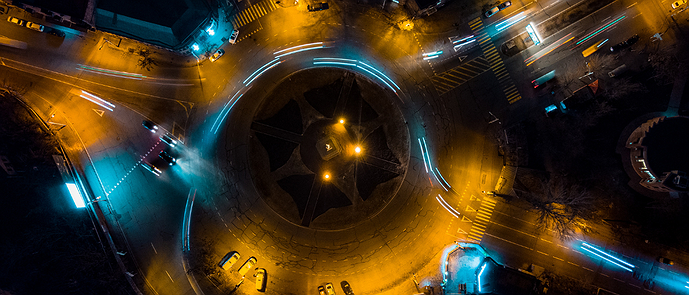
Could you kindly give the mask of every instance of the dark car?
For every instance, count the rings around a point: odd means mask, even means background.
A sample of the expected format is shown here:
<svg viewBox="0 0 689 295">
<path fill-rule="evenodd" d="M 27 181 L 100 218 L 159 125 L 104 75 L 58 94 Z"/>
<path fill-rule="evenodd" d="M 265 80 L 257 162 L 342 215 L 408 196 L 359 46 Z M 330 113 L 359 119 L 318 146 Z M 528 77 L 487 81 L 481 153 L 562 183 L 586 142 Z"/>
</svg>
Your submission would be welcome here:
<svg viewBox="0 0 689 295">
<path fill-rule="evenodd" d="M 619 51 L 636 43 L 639 39 L 639 38 L 638 34 L 635 34 L 635 35 L 624 41 L 610 47 L 610 51 L 612 52 Z"/>
<path fill-rule="evenodd" d="M 659 257 L 658 260 L 660 262 L 664 264 L 670 265 L 674 265 L 674 262 L 671 260 L 667 258 L 663 257 Z"/>
<path fill-rule="evenodd" d="M 341 287 L 346 295 L 354 295 L 354 294 L 351 287 L 347 281 L 341 281 Z"/>
<path fill-rule="evenodd" d="M 65 33 L 63 31 L 52 28 L 46 28 L 45 31 L 46 33 L 59 37 L 65 37 Z"/>
<path fill-rule="evenodd" d="M 162 172 L 159 168 L 155 167 L 153 164 L 143 161 L 145 162 L 141 163 L 141 166 L 152 173 L 157 176 L 160 176 Z"/>
<path fill-rule="evenodd" d="M 499 4 L 499 5 L 492 8 L 485 12 L 484 15 L 487 19 L 488 18 L 492 16 L 498 12 L 510 6 L 511 6 L 511 1 L 506 1 L 506 2 Z"/>
<path fill-rule="evenodd" d="M 165 150 L 164 150 L 160 152 L 159 157 L 171 166 L 175 164 L 176 164 L 177 160 L 175 156 L 170 152 Z"/>
<path fill-rule="evenodd" d="M 173 135 L 166 133 L 160 137 L 161 141 L 165 142 L 167 144 L 172 147 L 176 146 L 178 142 L 178 141 L 174 139 Z"/>
<path fill-rule="evenodd" d="M 327 295 L 325 291 L 325 288 L 322 286 L 318 286 L 319 295 Z"/>
<path fill-rule="evenodd" d="M 311 12 L 325 10 L 329 8 L 329 7 L 328 3 L 315 3 L 315 4 L 307 6 L 308 11 L 313 11 Z"/>
<path fill-rule="evenodd" d="M 142 123 L 142 126 L 149 130 L 153 133 L 156 133 L 159 128 L 158 127 L 156 124 L 150 121 L 146 120 L 145 119 Z"/>
</svg>

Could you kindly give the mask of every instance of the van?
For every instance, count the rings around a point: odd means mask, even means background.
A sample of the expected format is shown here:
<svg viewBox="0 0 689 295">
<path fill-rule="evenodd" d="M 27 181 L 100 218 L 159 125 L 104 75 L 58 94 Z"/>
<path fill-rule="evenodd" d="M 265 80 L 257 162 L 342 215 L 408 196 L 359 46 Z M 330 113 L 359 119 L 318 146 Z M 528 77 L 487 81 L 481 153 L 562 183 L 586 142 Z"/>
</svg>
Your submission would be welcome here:
<svg viewBox="0 0 689 295">
<path fill-rule="evenodd" d="M 553 70 L 532 81 L 532 84 L 534 88 L 536 88 L 551 80 L 555 77 L 555 70 Z"/>
<path fill-rule="evenodd" d="M 257 271 L 255 275 L 256 279 L 256 287 L 257 291 L 261 291 L 262 293 L 265 289 L 266 285 L 266 270 L 263 268 L 258 268 Z"/>
<path fill-rule="evenodd" d="M 611 77 L 616 77 L 622 74 L 627 71 L 627 68 L 625 64 L 622 65 L 609 72 L 608 75 Z"/>
<path fill-rule="evenodd" d="M 219 267 L 220 267 L 225 270 L 229 270 L 240 258 L 240 257 L 239 253 L 235 251 L 230 251 L 232 252 L 229 252 L 223 257 L 219 263 Z"/>
<path fill-rule="evenodd" d="M 328 3 L 314 3 L 316 4 L 308 5 L 307 7 L 308 11 L 314 12 L 328 9 L 329 7 Z"/>
</svg>

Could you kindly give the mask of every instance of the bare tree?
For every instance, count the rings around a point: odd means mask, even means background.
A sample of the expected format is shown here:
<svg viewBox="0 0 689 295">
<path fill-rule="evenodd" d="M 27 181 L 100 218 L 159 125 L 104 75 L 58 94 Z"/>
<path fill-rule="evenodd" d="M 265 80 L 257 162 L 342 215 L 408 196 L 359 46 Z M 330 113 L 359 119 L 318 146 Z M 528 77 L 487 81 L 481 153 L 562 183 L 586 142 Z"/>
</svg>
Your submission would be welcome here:
<svg viewBox="0 0 689 295">
<path fill-rule="evenodd" d="M 138 47 L 136 51 L 136 54 L 140 56 L 140 59 L 139 59 L 137 64 L 140 68 L 145 69 L 150 72 L 156 64 L 157 66 L 157 63 L 153 57 L 151 56 L 153 52 L 152 52 L 145 48 L 139 47 Z"/>
<path fill-rule="evenodd" d="M 604 95 L 611 100 L 615 100 L 623 98 L 631 94 L 636 93 L 644 93 L 648 91 L 643 84 L 636 82 L 632 82 L 630 78 L 620 78 L 618 79 L 612 79 L 609 81 L 607 86 L 604 90 Z"/>
<path fill-rule="evenodd" d="M 538 215 L 536 222 L 536 226 L 539 231 L 553 230 L 560 239 L 570 239 L 577 230 L 584 232 L 590 232 L 591 228 L 587 225 L 587 221 L 593 220 L 595 216 L 595 206 L 596 200 L 586 189 L 578 185 L 572 185 L 558 178 L 550 178 L 550 180 L 541 179 L 534 182 L 530 188 L 520 189 L 514 189 L 521 194 L 523 199 L 529 202 Z"/>
<path fill-rule="evenodd" d="M 675 78 L 682 71 L 686 71 L 685 67 L 683 67 L 682 62 L 678 57 L 678 48 L 675 44 L 671 46 L 666 46 L 661 48 L 657 51 L 649 54 L 648 60 L 654 71 L 654 79 L 661 84 L 669 84 L 673 83 Z"/>
</svg>

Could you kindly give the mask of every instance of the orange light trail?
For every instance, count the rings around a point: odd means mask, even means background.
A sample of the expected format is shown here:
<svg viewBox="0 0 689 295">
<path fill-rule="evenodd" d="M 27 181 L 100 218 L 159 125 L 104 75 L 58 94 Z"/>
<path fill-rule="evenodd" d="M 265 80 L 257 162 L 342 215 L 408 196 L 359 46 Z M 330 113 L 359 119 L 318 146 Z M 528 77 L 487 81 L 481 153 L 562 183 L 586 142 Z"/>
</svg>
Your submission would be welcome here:
<svg viewBox="0 0 689 295">
<path fill-rule="evenodd" d="M 575 37 L 573 36 L 558 45 L 558 43 L 573 33 L 569 33 L 552 44 L 528 58 L 523 62 L 527 63 L 526 66 L 529 66 L 536 61 L 542 57 L 550 53 L 561 46 L 574 39 Z M 539 56 L 538 56 L 542 51 L 547 51 Z M 533 58 L 536 57 L 535 59 Z"/>
</svg>

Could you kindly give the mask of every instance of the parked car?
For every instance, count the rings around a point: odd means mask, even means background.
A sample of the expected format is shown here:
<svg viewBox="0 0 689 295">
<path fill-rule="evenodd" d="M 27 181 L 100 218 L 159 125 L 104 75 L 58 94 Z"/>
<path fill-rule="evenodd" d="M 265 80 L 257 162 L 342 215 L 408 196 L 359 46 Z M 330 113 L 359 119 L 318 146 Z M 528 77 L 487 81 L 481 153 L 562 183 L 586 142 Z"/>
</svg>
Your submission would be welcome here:
<svg viewBox="0 0 689 295">
<path fill-rule="evenodd" d="M 610 47 L 610 51 L 612 52 L 619 51 L 636 43 L 639 39 L 639 38 L 638 34 L 636 34 L 624 41 Z"/>
<path fill-rule="evenodd" d="M 492 8 L 484 13 L 484 15 L 487 19 L 488 18 L 492 16 L 498 12 L 510 6 L 511 6 L 511 1 L 506 1 L 506 2 L 499 4 L 499 5 Z"/>
<path fill-rule="evenodd" d="M 341 281 L 340 285 L 343 290 L 345 294 L 346 295 L 354 295 L 353 291 L 351 287 L 347 281 Z"/>
<path fill-rule="evenodd" d="M 231 251 L 226 254 L 221 260 L 218 265 L 223 269 L 225 270 L 229 270 L 240 258 L 240 254 L 239 253 L 235 251 Z"/>
<path fill-rule="evenodd" d="M 663 257 L 659 257 L 658 260 L 660 262 L 667 265 L 674 265 L 674 261 L 671 260 L 667 258 Z"/>
<path fill-rule="evenodd" d="M 256 289 L 261 292 L 265 291 L 266 283 L 266 270 L 262 268 L 258 268 L 256 274 L 255 273 L 256 281 Z"/>
<path fill-rule="evenodd" d="M 20 26 L 24 26 L 24 25 L 26 21 L 22 20 L 12 16 L 8 17 L 7 21 L 15 24 Z"/>
<path fill-rule="evenodd" d="M 329 7 L 328 3 L 314 3 L 316 4 L 308 5 L 307 7 L 308 11 L 314 12 L 316 11 L 327 10 Z"/>
<path fill-rule="evenodd" d="M 326 283 L 325 288 L 327 295 L 334 295 L 336 294 L 333 286 L 332 283 Z"/>
<path fill-rule="evenodd" d="M 224 55 L 225 51 L 223 49 L 219 49 L 210 57 L 210 61 L 213 62 L 217 60 Z"/>
<path fill-rule="evenodd" d="M 65 37 L 65 33 L 63 31 L 52 28 L 46 28 L 45 32 L 52 35 L 59 37 Z"/>
<path fill-rule="evenodd" d="M 236 30 L 233 30 L 230 36 L 229 41 L 230 44 L 235 44 L 238 39 L 239 31 L 239 30 L 234 29 Z"/>
<path fill-rule="evenodd" d="M 27 28 L 40 32 L 43 32 L 45 28 L 44 26 L 33 22 L 27 22 L 26 25 Z"/>
<path fill-rule="evenodd" d="M 682 5 L 686 4 L 687 2 L 687 0 L 679 0 L 675 2 L 671 5 L 673 9 L 676 9 Z"/>
<path fill-rule="evenodd" d="M 608 74 L 611 78 L 613 77 L 617 77 L 621 75 L 627 71 L 627 66 L 624 64 L 620 66 L 609 72 Z"/>
<path fill-rule="evenodd" d="M 256 264 L 257 260 L 256 258 L 252 256 L 240 267 L 239 272 L 242 276 L 245 276 L 248 271 L 253 268 L 254 265 Z"/>
<path fill-rule="evenodd" d="M 156 133 L 159 128 L 158 127 L 156 124 L 150 121 L 146 120 L 145 119 L 142 123 L 143 128 L 144 127 L 153 133 Z"/>
<path fill-rule="evenodd" d="M 322 286 L 318 286 L 319 295 L 327 295 L 325 291 L 325 288 Z"/>
</svg>

